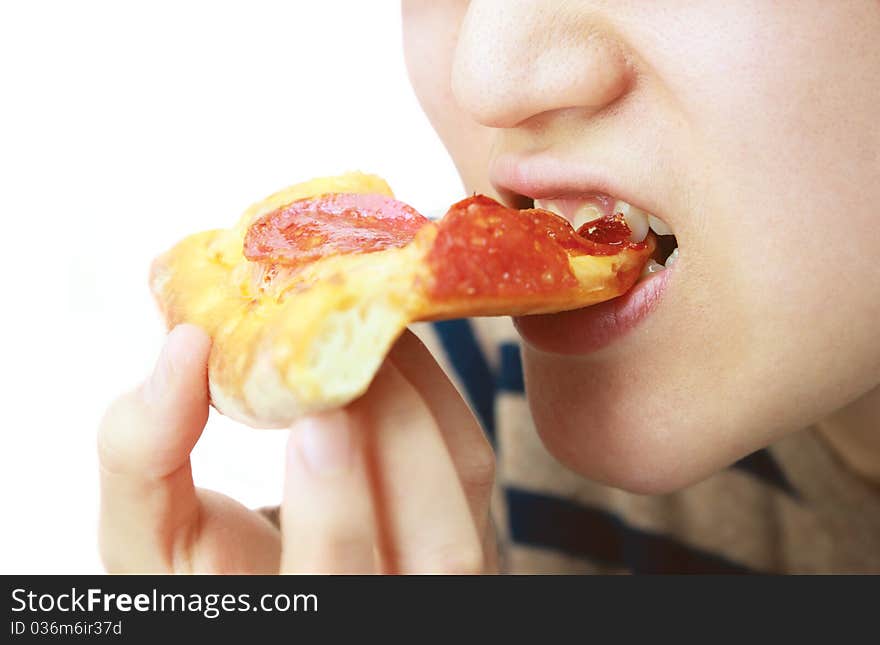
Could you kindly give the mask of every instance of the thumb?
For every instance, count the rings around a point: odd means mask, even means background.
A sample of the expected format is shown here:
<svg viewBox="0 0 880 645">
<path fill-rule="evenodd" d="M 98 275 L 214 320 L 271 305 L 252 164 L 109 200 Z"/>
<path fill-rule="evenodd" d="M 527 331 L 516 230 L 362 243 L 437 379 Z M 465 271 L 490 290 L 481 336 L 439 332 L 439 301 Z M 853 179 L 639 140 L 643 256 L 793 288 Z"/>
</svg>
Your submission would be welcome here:
<svg viewBox="0 0 880 645">
<path fill-rule="evenodd" d="M 103 467 L 112 472 L 123 472 L 151 478 L 167 475 L 185 464 L 206 423 L 208 415 L 207 362 L 211 339 L 195 325 L 183 324 L 177 326 L 169 333 L 152 373 L 140 387 L 120 397 L 108 408 L 99 430 L 99 452 Z"/>
<path fill-rule="evenodd" d="M 208 415 L 207 364 L 210 340 L 202 330 L 191 325 L 180 325 L 170 333 L 152 374 L 142 386 L 120 397 L 108 409 L 98 431 L 101 491 L 100 532 L 101 553 L 109 571 L 158 571 L 170 569 L 174 558 L 171 547 L 177 542 L 174 536 L 197 516 L 198 501 L 189 465 L 189 454 L 202 432 Z"/>
</svg>

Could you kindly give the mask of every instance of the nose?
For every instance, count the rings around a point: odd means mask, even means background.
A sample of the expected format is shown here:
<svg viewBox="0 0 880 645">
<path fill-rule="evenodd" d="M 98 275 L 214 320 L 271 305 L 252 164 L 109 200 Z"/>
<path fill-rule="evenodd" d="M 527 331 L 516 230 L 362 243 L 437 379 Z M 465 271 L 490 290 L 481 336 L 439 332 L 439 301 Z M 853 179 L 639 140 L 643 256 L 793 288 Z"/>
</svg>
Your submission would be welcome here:
<svg viewBox="0 0 880 645">
<path fill-rule="evenodd" d="M 595 13 L 585 10 L 580 3 L 551 3 L 541 0 L 472 0 L 461 25 L 453 62 L 452 91 L 461 107 L 482 125 L 499 128 L 514 127 L 539 114 L 567 108 L 580 108 L 595 112 L 613 103 L 626 92 L 633 78 L 632 68 L 624 45 Z"/>
</svg>

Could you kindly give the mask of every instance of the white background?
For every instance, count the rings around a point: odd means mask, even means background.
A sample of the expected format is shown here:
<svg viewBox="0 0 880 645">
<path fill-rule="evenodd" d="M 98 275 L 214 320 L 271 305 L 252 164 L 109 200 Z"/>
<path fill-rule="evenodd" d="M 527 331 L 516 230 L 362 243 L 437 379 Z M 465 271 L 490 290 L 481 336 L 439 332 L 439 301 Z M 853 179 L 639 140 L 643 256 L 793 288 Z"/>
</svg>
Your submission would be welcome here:
<svg viewBox="0 0 880 645">
<path fill-rule="evenodd" d="M 104 406 L 118 393 L 136 384 L 149 370 L 165 332 L 145 282 L 151 258 L 190 232 L 230 225 L 248 204 L 292 182 L 357 168 L 384 176 L 403 200 L 428 213 L 451 203 L 463 193 L 454 170 L 409 88 L 401 49 L 399 7 L 395 0 L 284 2 L 47 2 L 21 0 L 0 3 L 0 197 L 2 277 L 2 471 L 0 572 L 101 572 L 96 546 L 97 486 L 94 434 Z M 278 503 L 285 432 L 249 430 L 213 413 L 207 430 L 194 455 L 196 483 L 226 492 L 253 506 Z"/>
</svg>

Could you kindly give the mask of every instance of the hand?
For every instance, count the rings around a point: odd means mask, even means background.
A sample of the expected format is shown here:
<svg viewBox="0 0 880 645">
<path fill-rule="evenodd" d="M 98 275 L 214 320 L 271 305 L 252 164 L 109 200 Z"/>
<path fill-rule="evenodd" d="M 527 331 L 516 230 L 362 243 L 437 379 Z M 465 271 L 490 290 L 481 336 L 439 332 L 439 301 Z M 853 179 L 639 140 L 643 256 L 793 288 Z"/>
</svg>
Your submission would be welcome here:
<svg viewBox="0 0 880 645">
<path fill-rule="evenodd" d="M 208 416 L 207 361 L 211 340 L 197 327 L 180 324 L 170 334 L 152 375 L 143 385 L 117 399 L 108 409 L 97 434 L 101 474 L 100 550 L 109 572 L 320 573 L 478 573 L 496 570 L 495 536 L 488 516 L 494 473 L 494 455 L 472 413 L 421 342 L 409 331 L 398 341 L 367 393 L 346 408 L 301 420 L 289 431 L 280 531 L 262 514 L 216 492 L 195 488 L 189 456 L 203 430 Z"/>
</svg>

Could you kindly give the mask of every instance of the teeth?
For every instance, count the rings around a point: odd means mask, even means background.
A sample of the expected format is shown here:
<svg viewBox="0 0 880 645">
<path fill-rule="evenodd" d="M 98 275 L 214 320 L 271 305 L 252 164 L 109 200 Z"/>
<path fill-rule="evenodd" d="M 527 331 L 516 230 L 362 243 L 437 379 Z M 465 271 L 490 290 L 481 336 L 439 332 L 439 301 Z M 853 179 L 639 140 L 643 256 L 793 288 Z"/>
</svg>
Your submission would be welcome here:
<svg viewBox="0 0 880 645">
<path fill-rule="evenodd" d="M 630 205 L 626 202 L 618 200 L 614 203 L 613 213 L 620 213 L 624 218 L 631 231 L 630 240 L 637 243 L 643 241 L 647 235 L 649 229 L 648 214 L 640 209 Z"/>
<path fill-rule="evenodd" d="M 649 259 L 648 263 L 644 266 L 640 276 L 642 278 L 646 277 L 654 273 L 662 271 L 665 269 L 664 265 L 660 264 L 653 259 Z"/>
<path fill-rule="evenodd" d="M 658 235 L 669 235 L 673 234 L 672 230 L 663 220 L 621 200 L 617 200 L 613 206 L 612 212 L 621 214 L 624 218 L 631 231 L 630 241 L 639 242 L 644 240 L 649 230 L 653 230 Z M 588 202 L 584 203 L 576 209 L 572 216 L 570 208 L 571 200 L 565 200 L 565 205 L 553 200 L 535 199 L 534 204 L 535 208 L 546 210 L 570 221 L 575 230 L 579 229 L 585 223 L 603 217 L 603 212 L 598 204 Z"/>
<path fill-rule="evenodd" d="M 672 231 L 667 224 L 657 217 L 653 215 L 649 215 L 648 218 L 650 228 L 658 235 L 671 235 Z"/>
<path fill-rule="evenodd" d="M 603 216 L 601 210 L 596 206 L 589 203 L 578 208 L 574 215 L 572 222 L 572 225 L 576 232 L 585 223 L 601 218 Z"/>
<path fill-rule="evenodd" d="M 659 263 L 653 259 L 649 259 L 647 263 L 643 268 L 639 280 L 643 279 L 653 274 L 670 268 L 677 260 L 679 256 L 679 249 L 676 247 L 666 260 L 665 265 Z"/>
<path fill-rule="evenodd" d="M 534 207 L 537 209 L 542 209 L 553 213 L 565 219 L 566 219 L 558 205 L 552 200 L 548 200 L 536 199 L 534 202 Z"/>
</svg>

